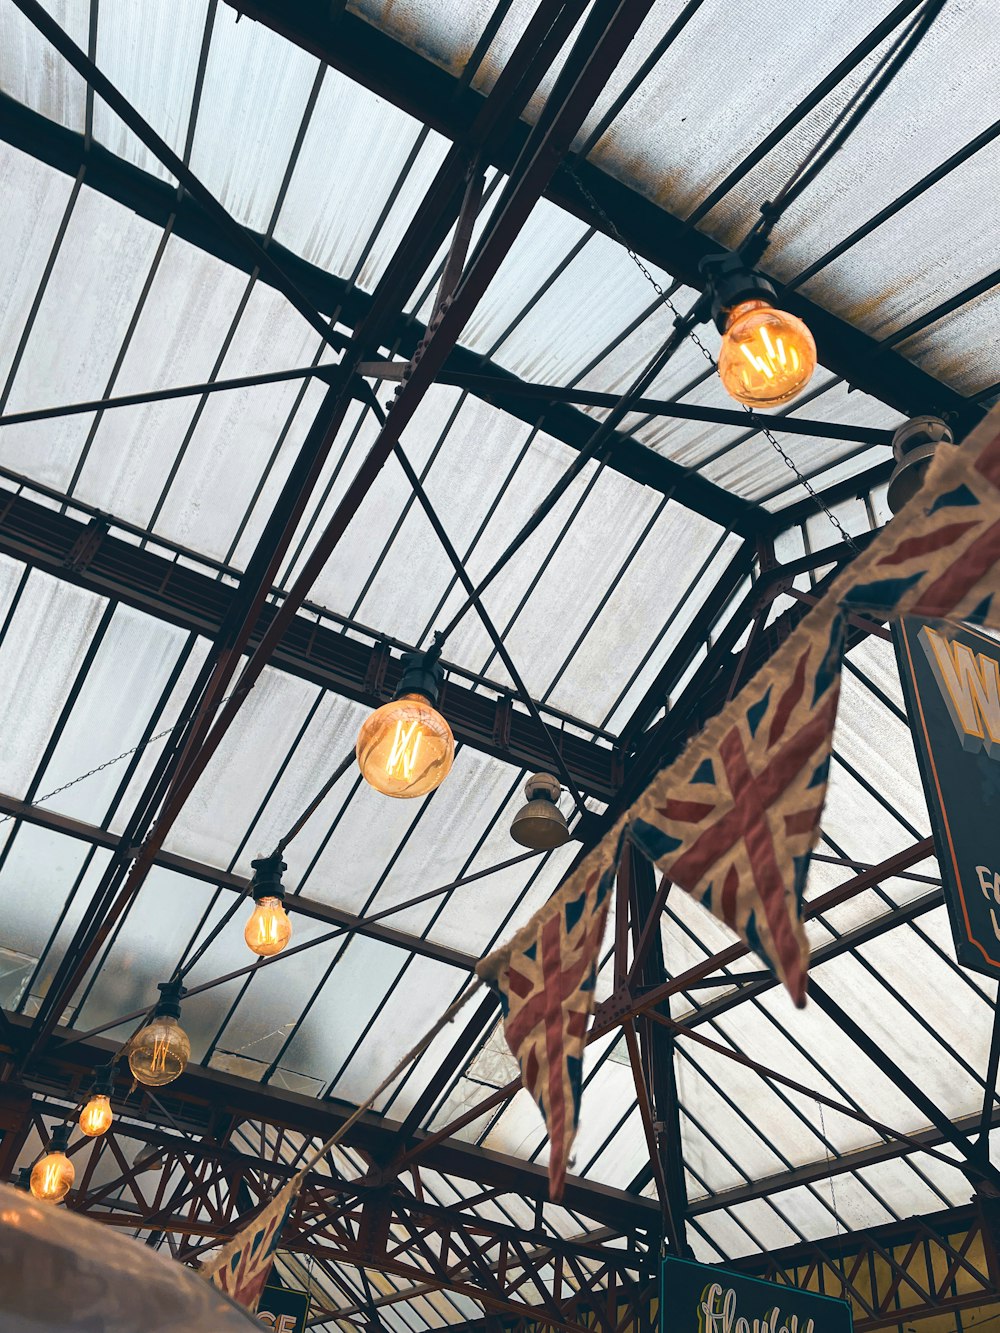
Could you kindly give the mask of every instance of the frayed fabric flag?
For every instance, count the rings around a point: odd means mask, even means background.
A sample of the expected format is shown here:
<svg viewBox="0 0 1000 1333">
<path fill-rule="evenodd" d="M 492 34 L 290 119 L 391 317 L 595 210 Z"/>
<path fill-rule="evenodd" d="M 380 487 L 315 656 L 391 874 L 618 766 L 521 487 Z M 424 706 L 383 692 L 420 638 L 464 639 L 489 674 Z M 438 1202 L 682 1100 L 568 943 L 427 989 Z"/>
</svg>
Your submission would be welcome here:
<svg viewBox="0 0 1000 1333">
<path fill-rule="evenodd" d="M 928 619 L 949 619 L 1000 629 L 1000 580 L 996 569 L 1000 558 L 1000 408 L 995 408 L 960 446 L 939 445 L 920 489 L 861 556 L 837 580 L 827 595 L 850 611 L 861 611 L 882 619 L 897 619 L 907 614 Z"/>
<path fill-rule="evenodd" d="M 659 774 L 629 811 L 629 832 L 634 843 L 672 880 L 732 928 L 782 980 L 797 1005 L 804 1005 L 809 949 L 801 918 L 802 897 L 811 849 L 817 840 L 825 796 L 839 692 L 844 637 L 843 620 L 832 604 L 823 604 L 812 612 L 769 663 L 705 729 L 670 768 Z"/>
<path fill-rule="evenodd" d="M 500 999 L 505 1038 L 520 1067 L 523 1085 L 540 1108 L 549 1135 L 549 1194 L 554 1203 L 562 1198 L 568 1160 L 578 1124 L 584 1050 L 588 1022 L 594 1006 L 597 965 L 623 838 L 621 830 L 616 845 L 596 857 L 593 853 L 506 946 L 479 962 L 476 971 Z"/>
<path fill-rule="evenodd" d="M 255 1312 L 273 1263 L 283 1227 L 298 1195 L 304 1178 L 304 1171 L 293 1177 L 264 1209 L 226 1245 L 220 1254 L 201 1271 L 212 1283 L 251 1313 Z"/>
</svg>

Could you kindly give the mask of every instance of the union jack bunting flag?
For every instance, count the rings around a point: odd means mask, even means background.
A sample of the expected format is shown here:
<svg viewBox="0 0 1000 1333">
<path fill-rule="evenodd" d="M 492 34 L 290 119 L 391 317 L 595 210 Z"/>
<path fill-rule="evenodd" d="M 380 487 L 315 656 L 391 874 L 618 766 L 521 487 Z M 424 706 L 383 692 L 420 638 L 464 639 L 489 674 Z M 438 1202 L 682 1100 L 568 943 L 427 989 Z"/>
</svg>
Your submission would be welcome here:
<svg viewBox="0 0 1000 1333">
<path fill-rule="evenodd" d="M 239 1304 L 254 1313 L 270 1272 L 282 1229 L 301 1187 L 304 1173 L 299 1172 L 275 1197 L 260 1214 L 230 1241 L 212 1263 L 202 1270 L 204 1276 Z"/>
<path fill-rule="evenodd" d="M 608 853 L 606 839 L 507 945 L 478 963 L 477 973 L 500 998 L 505 1038 L 521 1069 L 522 1084 L 538 1105 L 548 1130 L 549 1146 L 549 1196 L 555 1203 L 562 1198 L 568 1161 L 578 1122 L 582 1076 L 582 1062 L 588 1021 L 593 1009 L 598 959 L 623 837 L 620 832 L 614 854 Z"/>
<path fill-rule="evenodd" d="M 862 610 L 890 620 L 906 615 L 959 620 L 1000 629 L 997 563 L 1000 558 L 1000 408 L 995 408 L 958 448 L 939 445 L 922 488 L 872 544 L 836 582 L 828 595 L 851 611 Z"/>
<path fill-rule="evenodd" d="M 628 813 L 631 840 L 676 884 L 691 894 L 742 937 L 784 983 L 798 1006 L 805 1004 L 808 946 L 801 920 L 801 904 L 810 853 L 818 835 L 825 795 L 839 691 L 844 623 L 832 604 L 824 602 L 813 611 L 772 660 L 700 735 L 677 762 L 657 776 Z"/>
</svg>

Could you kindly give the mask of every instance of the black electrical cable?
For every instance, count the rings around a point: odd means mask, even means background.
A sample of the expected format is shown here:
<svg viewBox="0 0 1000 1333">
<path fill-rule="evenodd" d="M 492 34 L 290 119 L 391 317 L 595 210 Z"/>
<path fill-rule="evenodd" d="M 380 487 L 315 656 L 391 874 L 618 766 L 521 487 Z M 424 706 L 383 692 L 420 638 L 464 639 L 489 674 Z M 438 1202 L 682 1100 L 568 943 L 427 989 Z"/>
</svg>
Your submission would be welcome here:
<svg viewBox="0 0 1000 1333">
<path fill-rule="evenodd" d="M 272 855 L 272 859 L 280 857 L 287 846 L 301 830 L 319 807 L 340 779 L 350 768 L 355 759 L 355 749 L 353 745 L 346 755 L 303 812 L 279 841 Z"/>
</svg>

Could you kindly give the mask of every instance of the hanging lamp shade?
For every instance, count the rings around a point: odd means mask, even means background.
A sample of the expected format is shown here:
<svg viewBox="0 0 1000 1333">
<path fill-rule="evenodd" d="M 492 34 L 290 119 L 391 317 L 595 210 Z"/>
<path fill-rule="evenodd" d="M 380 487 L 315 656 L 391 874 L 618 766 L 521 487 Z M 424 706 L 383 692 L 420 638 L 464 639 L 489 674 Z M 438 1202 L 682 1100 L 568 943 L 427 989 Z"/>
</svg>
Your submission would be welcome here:
<svg viewBox="0 0 1000 1333">
<path fill-rule="evenodd" d="M 892 514 L 897 514 L 919 489 L 922 484 L 932 457 L 939 443 L 954 444 L 953 433 L 948 425 L 938 417 L 925 415 L 909 419 L 896 429 L 893 439 L 893 455 L 897 462 L 889 481 L 886 501 Z"/>
<path fill-rule="evenodd" d="M 524 788 L 527 802 L 515 815 L 511 825 L 511 836 L 518 843 L 534 850 L 550 850 L 565 844 L 570 836 L 566 818 L 557 804 L 562 789 L 557 778 L 548 773 L 535 773 L 526 783 Z"/>
</svg>

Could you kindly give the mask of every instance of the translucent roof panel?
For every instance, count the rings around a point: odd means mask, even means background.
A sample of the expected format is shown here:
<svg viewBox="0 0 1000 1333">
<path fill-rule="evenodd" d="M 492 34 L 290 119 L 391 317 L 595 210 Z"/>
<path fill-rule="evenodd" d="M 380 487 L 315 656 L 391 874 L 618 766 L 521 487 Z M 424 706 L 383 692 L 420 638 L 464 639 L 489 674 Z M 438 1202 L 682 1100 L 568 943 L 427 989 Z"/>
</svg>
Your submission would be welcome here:
<svg viewBox="0 0 1000 1333">
<path fill-rule="evenodd" d="M 14 5 L 0 6 L 0 84 L 52 161 L 84 161 L 78 176 L 0 142 L 0 246 L 0 415 L 97 401 L 97 410 L 0 427 L 0 489 L 69 524 L 95 520 L 213 593 L 239 586 L 329 389 L 320 375 L 350 340 L 450 147 L 443 134 L 348 75 L 228 5 L 188 0 L 172 11 L 105 0 L 47 7 L 235 217 L 286 263 L 332 328 L 328 340 L 272 284 L 197 225 L 168 171 L 42 42 Z M 528 773 L 493 736 L 463 730 L 449 782 L 420 801 L 382 801 L 350 763 L 365 707 L 277 659 L 262 674 L 62 1018 L 124 1038 L 161 981 L 208 940 L 190 982 L 228 978 L 185 1003 L 196 1063 L 306 1098 L 358 1104 L 465 987 L 479 958 L 514 932 L 562 881 L 581 844 L 524 857 L 509 833 Z M 659 927 L 675 1050 L 683 1163 L 696 1253 L 715 1262 L 967 1202 L 971 1187 L 946 1154 L 896 1153 L 893 1135 L 933 1135 L 919 1089 L 951 1120 L 970 1124 L 982 1113 L 997 983 L 958 968 L 932 855 L 817 912 L 860 869 L 919 844 L 932 828 L 906 724 L 891 643 L 876 632 L 850 649 L 820 844 L 805 891 L 814 980 L 876 1040 L 882 1061 L 871 1060 L 815 1002 L 800 1013 L 750 956 L 719 964 L 735 936 L 695 901 L 671 889 Z M 754 537 L 806 494 L 796 469 L 819 490 L 844 484 L 832 513 L 853 534 L 886 519 L 884 490 L 866 491 L 901 413 L 822 366 L 803 398 L 772 415 L 773 442 L 738 418 L 695 422 L 670 415 L 670 406 L 732 411 L 712 367 L 720 336 L 711 322 L 683 344 L 646 393 L 666 406 L 625 418 L 632 451 L 592 459 L 482 595 L 484 608 L 549 725 L 633 763 L 647 728 L 697 697 L 712 645 L 753 586 Z M 0 1002 L 30 1018 L 43 1002 L 211 649 L 196 605 L 181 626 L 93 592 L 82 560 L 38 569 L 0 555 L 0 888 L 10 925 L 0 950 Z M 870 338 L 874 380 L 883 343 L 966 395 L 997 385 L 995 220 L 981 215 L 999 164 L 997 141 L 984 142 L 931 185 L 921 180 L 997 120 L 990 0 L 952 0 L 912 64 L 778 228 L 764 267 Z M 536 394 L 518 414 L 446 380 L 454 364 L 574 395 L 622 395 L 698 295 L 609 235 L 630 219 L 583 219 L 540 198 L 462 333 L 459 351 L 409 421 L 400 442 L 469 578 L 483 580 L 610 411 L 607 403 L 552 408 Z M 749 25 L 738 0 L 660 0 L 575 140 L 594 166 L 705 234 L 733 245 L 886 49 L 887 37 L 858 52 L 893 6 L 833 0 L 820 27 L 791 0 L 776 0 Z M 322 569 L 299 620 L 356 645 L 427 646 L 467 599 L 456 570 L 398 461 L 389 457 Z M 537 1109 L 525 1091 L 476 1110 L 517 1076 L 498 1024 L 489 1020 L 455 1059 L 452 1024 L 374 1106 L 394 1126 L 420 1104 L 422 1129 L 440 1132 L 468 1113 L 457 1142 L 544 1168 L 550 1148 Z M 380 433 L 363 393 L 385 405 L 433 307 L 447 243 L 439 235 L 380 333 L 394 370 L 367 366 L 302 507 L 276 577 L 276 600 L 298 575 Z M 482 0 L 347 0 L 349 12 L 483 91 L 492 86 L 535 7 Z M 656 1188 L 627 1049 L 617 1029 L 588 1046 L 573 1173 L 656 1214 Z M 295 944 L 309 946 L 249 975 L 238 888 L 344 760 L 346 769 L 284 854 Z M 577 1237 L 592 1226 L 574 1212 L 428 1168 L 418 1184 L 431 1204 L 495 1223 Z M 449 682 L 487 702 L 516 693 L 489 629 L 474 607 L 452 629 L 444 650 Z M 480 1318 L 468 1296 L 417 1290 L 379 1274 L 385 1323 L 398 1332 Z M 842 540 L 821 510 L 776 537 L 781 561 Z M 369 1299 L 362 1272 L 344 1263 L 323 1270 L 332 1303 Z M 599 1001 L 616 991 L 612 917 L 596 986 Z M 479 240 L 507 178 L 488 162 Z M 722 80 L 736 33 L 748 68 L 779 73 Z M 479 70 L 466 65 L 495 14 L 500 18 Z M 347 1145 L 337 1163 L 353 1179 L 371 1165 Z M 215 382 L 291 372 L 294 378 L 216 390 Z M 834 427 L 884 431 L 880 441 L 836 439 Z M 747 505 L 739 536 L 725 525 L 733 496 Z M 853 65 L 825 97 L 815 91 L 841 61 Z M 706 484 L 697 512 L 684 504 L 691 476 Z M 828 422 L 831 435 L 795 434 L 796 421 Z M 551 1264 L 521 1294 L 540 1302 Z M 688 19 L 668 50 L 662 40 L 682 11 Z M 103 402 L 125 394 L 151 398 L 125 408 Z M 527 108 L 537 118 L 555 69 Z M 769 625 L 795 602 L 788 594 L 769 610 Z"/>
</svg>

